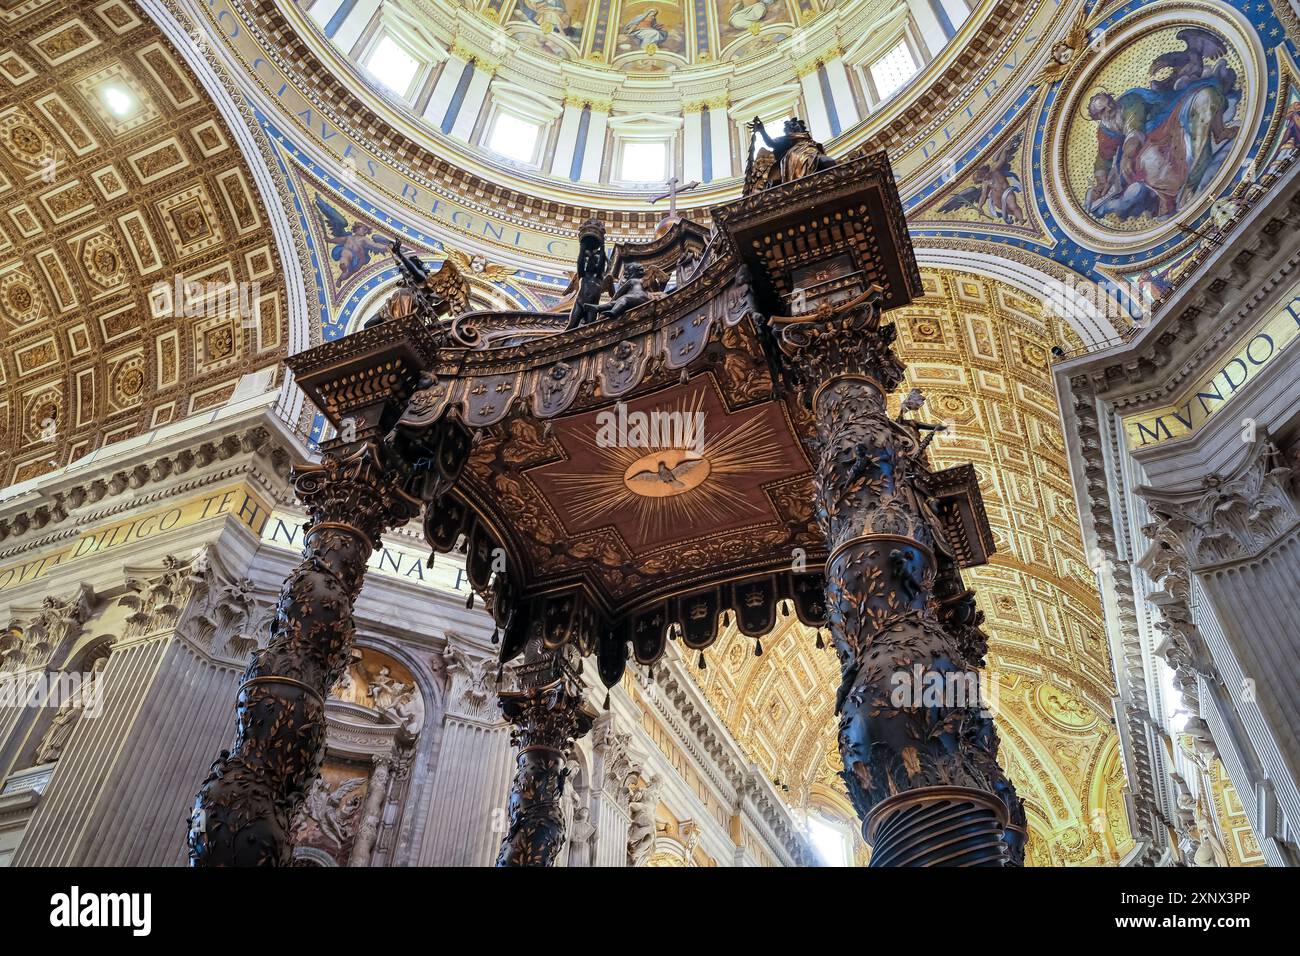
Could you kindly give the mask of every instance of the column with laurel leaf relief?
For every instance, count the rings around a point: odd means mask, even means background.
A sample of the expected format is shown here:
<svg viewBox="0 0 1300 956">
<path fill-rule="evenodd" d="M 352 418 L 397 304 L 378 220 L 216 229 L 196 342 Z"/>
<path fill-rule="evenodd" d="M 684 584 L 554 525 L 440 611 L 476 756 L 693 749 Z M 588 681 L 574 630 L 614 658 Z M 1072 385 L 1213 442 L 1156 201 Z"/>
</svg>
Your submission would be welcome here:
<svg viewBox="0 0 1300 956">
<path fill-rule="evenodd" d="M 230 750 L 221 753 L 196 798 L 188 843 L 194 866 L 285 865 L 289 860 L 289 824 L 294 810 L 319 770 L 325 736 L 324 697 L 340 678 L 354 637 L 352 613 L 370 555 L 380 546 L 380 534 L 417 516 L 420 502 L 406 492 L 404 471 L 385 466 L 376 447 L 368 444 L 345 458 L 327 454 L 320 464 L 296 470 L 292 483 L 307 514 L 303 559 L 282 585 L 268 645 L 255 654 L 237 694 L 235 740 Z"/>
<path fill-rule="evenodd" d="M 329 418 L 338 435 L 325 443 L 321 462 L 296 469 L 291 480 L 306 516 L 303 559 L 282 584 L 268 644 L 254 655 L 237 694 L 235 736 L 230 750 L 221 752 L 195 798 L 188 843 L 191 864 L 198 866 L 286 865 L 291 861 L 290 821 L 320 769 L 325 740 L 325 697 L 343 673 L 353 638 L 353 611 L 371 554 L 381 546 L 381 535 L 414 519 L 424 508 L 439 509 L 463 466 L 471 441 L 460 421 L 441 411 L 442 384 L 428 371 L 446 337 L 426 293 L 406 279 L 371 324 L 343 338 L 294 355 L 288 361 L 298 384 Z"/>
<path fill-rule="evenodd" d="M 892 350 L 895 327 L 881 324 L 880 297 L 870 293 L 857 302 L 819 311 L 814 317 L 772 320 L 790 372 L 816 419 L 815 468 L 817 512 L 827 538 L 826 595 L 830 629 L 843 676 L 836 697 L 843 779 L 873 850 L 871 865 L 1001 866 L 1018 862 L 1023 852 L 1024 820 L 1020 802 L 997 761 L 998 736 L 979 700 L 933 702 L 900 693 L 900 675 L 971 675 L 982 662 L 981 618 L 961 584 L 944 522 L 925 486 L 924 442 L 915 423 L 887 415 L 886 398 L 903 381 L 903 365 Z"/>
<path fill-rule="evenodd" d="M 517 751 L 515 773 L 509 794 L 507 827 L 497 858 L 497 867 L 554 866 L 567 841 L 564 801 L 570 758 L 576 740 L 590 731 L 598 714 L 584 700 L 584 685 L 577 673 L 577 651 L 571 644 L 554 651 L 542 649 L 540 636 L 529 641 L 522 664 L 517 667 L 518 690 L 501 691 L 499 698 L 502 712 L 511 726 L 511 741 Z"/>
</svg>

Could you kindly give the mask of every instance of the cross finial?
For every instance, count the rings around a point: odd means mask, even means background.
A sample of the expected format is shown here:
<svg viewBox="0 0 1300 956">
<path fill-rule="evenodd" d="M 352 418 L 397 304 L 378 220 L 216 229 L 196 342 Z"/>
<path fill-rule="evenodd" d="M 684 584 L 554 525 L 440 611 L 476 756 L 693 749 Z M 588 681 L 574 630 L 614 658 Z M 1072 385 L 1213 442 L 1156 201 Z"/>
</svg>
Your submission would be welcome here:
<svg viewBox="0 0 1300 956">
<path fill-rule="evenodd" d="M 666 182 L 667 192 L 651 199 L 652 204 L 666 198 L 670 201 L 669 217 L 675 217 L 677 213 L 676 201 L 678 193 L 690 191 L 701 184 L 697 181 L 692 181 L 683 185 L 678 177 L 674 176 Z"/>
</svg>

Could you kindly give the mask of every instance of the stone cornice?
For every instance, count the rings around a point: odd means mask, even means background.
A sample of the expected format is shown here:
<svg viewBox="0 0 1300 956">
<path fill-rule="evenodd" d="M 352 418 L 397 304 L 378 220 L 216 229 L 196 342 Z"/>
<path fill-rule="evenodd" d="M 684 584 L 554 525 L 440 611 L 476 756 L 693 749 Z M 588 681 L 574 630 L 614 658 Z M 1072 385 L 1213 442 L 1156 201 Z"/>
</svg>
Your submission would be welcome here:
<svg viewBox="0 0 1300 956">
<path fill-rule="evenodd" d="M 301 442 L 265 403 L 252 403 L 251 407 L 233 415 L 200 416 L 120 445 L 109 447 L 62 470 L 8 490 L 0 505 L 0 560 L 75 537 L 89 523 L 97 523 L 148 504 L 242 475 L 274 500 L 284 499 L 287 487 L 284 482 L 290 468 L 304 458 Z"/>
</svg>

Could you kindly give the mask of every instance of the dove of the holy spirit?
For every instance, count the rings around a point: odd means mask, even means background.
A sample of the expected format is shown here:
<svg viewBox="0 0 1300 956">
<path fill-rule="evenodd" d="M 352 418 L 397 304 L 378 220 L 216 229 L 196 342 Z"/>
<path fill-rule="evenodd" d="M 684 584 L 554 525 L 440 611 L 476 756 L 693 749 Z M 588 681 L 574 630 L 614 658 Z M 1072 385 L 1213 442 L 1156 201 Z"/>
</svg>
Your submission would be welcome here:
<svg viewBox="0 0 1300 956">
<path fill-rule="evenodd" d="M 612 409 L 603 410 L 597 414 L 596 446 L 603 447 L 690 449 L 698 455 L 703 454 L 705 442 L 705 411 L 629 411 L 625 403 L 620 402 Z"/>
</svg>

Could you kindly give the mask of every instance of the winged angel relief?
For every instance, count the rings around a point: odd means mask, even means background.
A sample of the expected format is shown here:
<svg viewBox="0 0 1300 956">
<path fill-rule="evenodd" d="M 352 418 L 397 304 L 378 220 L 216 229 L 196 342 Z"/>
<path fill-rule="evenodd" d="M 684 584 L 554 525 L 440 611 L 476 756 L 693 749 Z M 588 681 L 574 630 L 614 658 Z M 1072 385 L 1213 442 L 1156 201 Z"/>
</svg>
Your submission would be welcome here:
<svg viewBox="0 0 1300 956">
<path fill-rule="evenodd" d="M 314 830 L 318 831 L 321 839 L 341 848 L 349 839 L 354 820 L 361 808 L 365 793 L 366 776 L 346 779 L 332 788 L 322 777 L 317 777 L 307 794 L 295 827 L 295 842 L 308 842 Z"/>
</svg>

